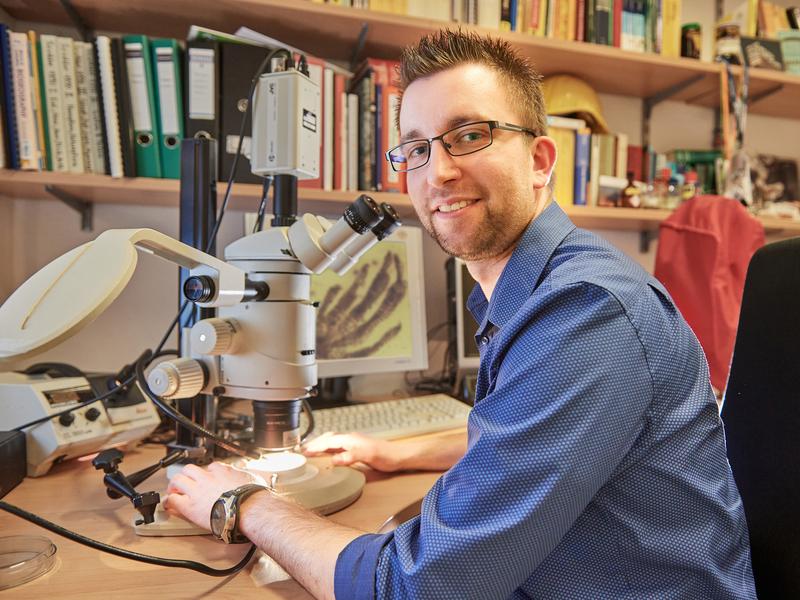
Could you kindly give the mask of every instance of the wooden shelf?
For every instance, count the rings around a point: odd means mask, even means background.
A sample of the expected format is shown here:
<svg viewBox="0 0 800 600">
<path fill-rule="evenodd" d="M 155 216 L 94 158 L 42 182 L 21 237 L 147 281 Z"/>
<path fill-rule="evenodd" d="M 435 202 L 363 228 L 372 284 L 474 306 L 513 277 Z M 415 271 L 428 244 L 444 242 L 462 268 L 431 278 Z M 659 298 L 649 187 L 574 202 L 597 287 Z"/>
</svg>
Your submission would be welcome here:
<svg viewBox="0 0 800 600">
<path fill-rule="evenodd" d="M 102 175 L 0 170 L 0 196 L 27 199 L 54 199 L 46 190 L 46 186 L 53 186 L 85 201 L 103 204 L 126 204 L 148 206 L 178 206 L 179 182 L 175 180 L 144 178 L 127 178 L 117 179 Z M 669 216 L 671 211 L 577 206 L 569 206 L 564 209 L 577 226 L 588 229 L 602 229 L 657 233 L 660 222 Z M 301 188 L 298 193 L 300 206 L 298 211 L 334 215 L 355 199 L 362 192 L 352 191 L 328 191 Z M 261 186 L 253 184 L 234 184 L 229 204 L 229 210 L 256 211 L 260 199 Z M 406 221 L 417 221 L 409 196 L 404 194 L 368 192 L 376 201 L 390 203 Z M 776 218 L 760 218 L 768 235 L 791 237 L 800 235 L 800 222 L 788 221 Z M 219 182 L 218 197 L 220 203 L 224 192 L 224 182 Z"/>
<path fill-rule="evenodd" d="M 336 60 L 350 61 L 363 24 L 369 27 L 362 56 L 397 58 L 402 48 L 418 39 L 420 35 L 440 29 L 444 22 L 298 0 L 71 0 L 76 11 L 89 27 L 99 30 L 137 32 L 185 39 L 190 25 L 195 24 L 230 32 L 245 25 L 316 55 Z M 697 79 L 672 98 L 694 104 L 717 107 L 719 100 L 719 79 L 723 71 L 722 65 L 683 58 L 667 58 L 656 55 L 630 52 L 607 46 L 542 38 L 524 34 L 491 30 L 492 34 L 505 38 L 532 60 L 544 75 L 567 72 L 580 76 L 600 92 L 649 98 L 690 80 Z M 754 113 L 787 118 L 800 118 L 800 76 L 780 72 L 752 69 L 750 79 L 751 98 L 772 90 L 778 90 L 753 103 L 750 110 Z M 28 21 L 71 24 L 59 0 L 0 0 L 0 6 L 14 18 Z M 468 29 L 489 32 L 472 26 L 463 26 Z"/>
</svg>

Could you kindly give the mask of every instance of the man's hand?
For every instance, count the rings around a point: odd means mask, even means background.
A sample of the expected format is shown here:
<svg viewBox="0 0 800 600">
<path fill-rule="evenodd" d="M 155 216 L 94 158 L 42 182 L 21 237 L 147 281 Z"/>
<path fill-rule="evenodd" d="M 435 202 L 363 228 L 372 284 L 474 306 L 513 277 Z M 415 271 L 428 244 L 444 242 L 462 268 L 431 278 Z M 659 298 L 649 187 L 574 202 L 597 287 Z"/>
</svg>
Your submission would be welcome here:
<svg viewBox="0 0 800 600">
<path fill-rule="evenodd" d="M 391 441 L 374 438 L 358 433 L 341 434 L 325 433 L 307 443 L 303 450 L 306 455 L 332 454 L 332 463 L 336 465 L 350 465 L 357 462 L 363 463 L 376 470 L 386 472 L 394 472 L 402 470 L 447 470 L 466 453 L 466 432 L 450 434 L 441 434 L 425 438 Z"/>
<path fill-rule="evenodd" d="M 206 529 L 210 529 L 210 515 L 212 506 L 222 493 L 249 483 L 258 483 L 254 476 L 225 464 L 214 462 L 204 469 L 190 464 L 183 468 L 181 472 L 172 477 L 167 488 L 168 495 L 164 500 L 164 508 L 168 511 L 182 516 L 198 526 Z"/>
<path fill-rule="evenodd" d="M 335 465 L 347 466 L 358 462 L 363 463 L 376 470 L 386 472 L 393 472 L 401 469 L 400 455 L 398 446 L 389 441 L 370 437 L 359 433 L 341 434 L 327 432 L 313 439 L 303 447 L 304 454 L 308 456 L 316 456 L 324 454 L 332 454 L 331 462 Z"/>
</svg>

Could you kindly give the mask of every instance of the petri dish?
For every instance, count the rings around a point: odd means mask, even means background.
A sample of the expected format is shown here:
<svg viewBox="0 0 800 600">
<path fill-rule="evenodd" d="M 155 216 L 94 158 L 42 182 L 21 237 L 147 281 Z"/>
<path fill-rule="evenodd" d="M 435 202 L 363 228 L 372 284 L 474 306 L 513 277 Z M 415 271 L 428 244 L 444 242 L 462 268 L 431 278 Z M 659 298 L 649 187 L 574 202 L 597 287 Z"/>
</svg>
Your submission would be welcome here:
<svg viewBox="0 0 800 600">
<path fill-rule="evenodd" d="M 51 570 L 55 563 L 57 548 L 51 540 L 42 536 L 32 536 L 19 535 L 0 537 L 0 590 L 17 586 L 35 579 Z"/>
</svg>

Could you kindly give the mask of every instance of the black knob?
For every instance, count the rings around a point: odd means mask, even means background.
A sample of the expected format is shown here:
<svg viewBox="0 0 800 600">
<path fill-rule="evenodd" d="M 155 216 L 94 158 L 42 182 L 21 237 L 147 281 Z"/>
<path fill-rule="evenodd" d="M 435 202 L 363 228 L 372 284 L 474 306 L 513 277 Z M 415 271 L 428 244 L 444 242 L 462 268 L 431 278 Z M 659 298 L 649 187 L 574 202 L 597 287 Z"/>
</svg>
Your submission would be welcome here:
<svg viewBox="0 0 800 600">
<path fill-rule="evenodd" d="M 61 425 L 66 427 L 71 425 L 74 422 L 75 418 L 74 414 L 72 412 L 63 414 L 59 417 L 59 421 Z"/>
<path fill-rule="evenodd" d="M 85 412 L 85 418 L 89 421 L 94 421 L 101 416 L 101 411 L 95 407 L 92 407 Z"/>
<path fill-rule="evenodd" d="M 214 280 L 208 276 L 203 275 L 199 276 L 190 276 L 184 283 L 183 289 L 184 295 L 187 299 L 193 302 L 206 302 L 212 299 L 215 293 L 215 289 Z"/>
</svg>

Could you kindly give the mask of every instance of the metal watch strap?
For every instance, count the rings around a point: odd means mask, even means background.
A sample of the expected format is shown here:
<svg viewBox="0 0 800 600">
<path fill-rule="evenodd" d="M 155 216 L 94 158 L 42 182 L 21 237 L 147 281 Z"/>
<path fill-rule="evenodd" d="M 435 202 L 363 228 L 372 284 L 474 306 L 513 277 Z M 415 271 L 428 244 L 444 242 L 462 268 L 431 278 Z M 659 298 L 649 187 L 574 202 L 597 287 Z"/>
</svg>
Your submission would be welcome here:
<svg viewBox="0 0 800 600">
<path fill-rule="evenodd" d="M 262 490 L 269 490 L 269 488 L 263 485 L 252 483 L 243 485 L 222 495 L 233 498 L 233 503 L 230 508 L 234 513 L 233 525 L 227 536 L 229 540 L 222 540 L 232 544 L 247 543 L 251 541 L 239 531 L 239 511 L 242 503 L 252 494 Z"/>
</svg>

